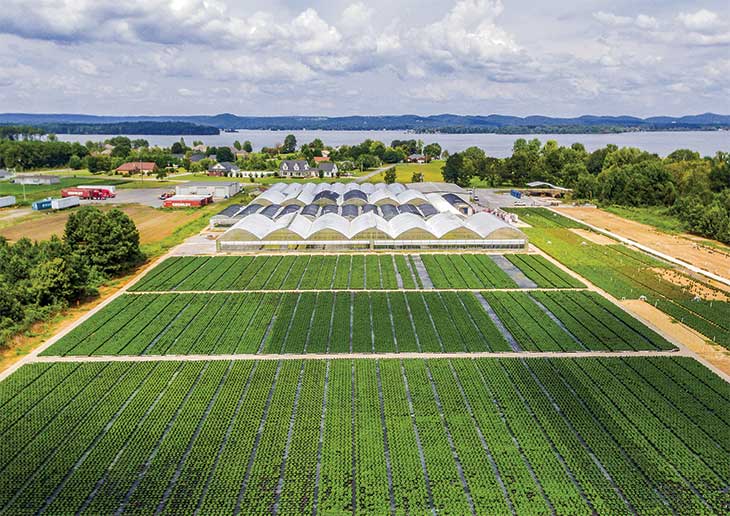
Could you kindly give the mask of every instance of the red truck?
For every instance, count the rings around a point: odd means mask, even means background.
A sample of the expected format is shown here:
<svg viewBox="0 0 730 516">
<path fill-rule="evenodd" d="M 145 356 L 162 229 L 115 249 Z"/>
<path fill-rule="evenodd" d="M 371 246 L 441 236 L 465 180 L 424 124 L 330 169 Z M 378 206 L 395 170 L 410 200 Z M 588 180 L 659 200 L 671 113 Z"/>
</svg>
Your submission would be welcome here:
<svg viewBox="0 0 730 516">
<path fill-rule="evenodd" d="M 115 197 L 115 193 L 108 189 L 102 188 L 80 186 L 78 187 L 74 187 L 62 189 L 61 192 L 62 197 L 68 197 L 75 196 L 84 199 L 103 200 Z"/>
</svg>

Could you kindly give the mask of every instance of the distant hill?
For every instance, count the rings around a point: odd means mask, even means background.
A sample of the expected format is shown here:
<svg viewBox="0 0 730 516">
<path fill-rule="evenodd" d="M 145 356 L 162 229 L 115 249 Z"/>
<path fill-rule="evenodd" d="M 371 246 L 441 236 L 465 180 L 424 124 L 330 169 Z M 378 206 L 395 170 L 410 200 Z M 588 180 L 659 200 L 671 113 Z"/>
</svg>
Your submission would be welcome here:
<svg viewBox="0 0 730 516">
<path fill-rule="evenodd" d="M 59 134 L 67 132 L 90 134 L 94 132 L 107 134 L 211 134 L 207 132 L 189 132 L 202 130 L 200 126 L 225 130 L 244 129 L 297 130 L 411 130 L 417 132 L 484 133 L 596 133 L 640 131 L 697 130 L 730 129 L 730 116 L 710 113 L 678 117 L 658 116 L 646 118 L 627 116 L 601 116 L 587 115 L 571 118 L 559 118 L 535 115 L 524 117 L 500 115 L 464 115 L 444 114 L 427 116 L 407 115 L 325 117 L 317 116 L 291 116 L 259 117 L 239 116 L 228 113 L 213 115 L 175 116 L 105 116 L 74 114 L 40 114 L 6 113 L 0 115 L 0 124 L 17 124 L 41 126 Z M 192 127 L 167 125 L 171 123 L 184 123 Z"/>
<path fill-rule="evenodd" d="M 47 133 L 64 134 L 88 134 L 117 135 L 215 135 L 220 133 L 219 128 L 209 125 L 194 124 L 189 122 L 175 121 L 136 121 L 132 122 L 120 121 L 101 122 L 96 120 L 92 123 L 61 120 L 52 120 L 36 121 L 32 118 L 38 115 L 33 115 L 24 122 L 8 122 L 0 121 L 0 125 L 15 124 L 26 126 L 31 126 L 41 129 Z"/>
</svg>

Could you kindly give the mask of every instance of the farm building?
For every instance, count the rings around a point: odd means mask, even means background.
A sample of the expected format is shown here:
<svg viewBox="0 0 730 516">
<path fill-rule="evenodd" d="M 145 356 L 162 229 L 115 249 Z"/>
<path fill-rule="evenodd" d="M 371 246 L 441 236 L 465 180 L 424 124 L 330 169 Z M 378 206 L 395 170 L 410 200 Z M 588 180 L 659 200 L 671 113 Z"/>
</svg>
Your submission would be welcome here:
<svg viewBox="0 0 730 516">
<path fill-rule="evenodd" d="M 199 207 L 205 206 L 213 202 L 212 196 L 206 195 L 176 195 L 162 201 L 165 208 Z"/>
<path fill-rule="evenodd" d="M 118 173 L 127 175 L 136 174 L 143 174 L 147 175 L 156 172 L 158 167 L 155 162 L 129 162 L 123 164 L 116 169 L 115 169 Z"/>
<path fill-rule="evenodd" d="M 217 176 L 221 177 L 230 176 L 235 176 L 239 174 L 240 168 L 236 165 L 232 163 L 228 162 L 224 162 L 211 165 L 208 169 L 208 176 Z"/>
<path fill-rule="evenodd" d="M 240 183 L 236 182 L 229 182 L 212 181 L 208 182 L 192 182 L 181 184 L 176 187 L 176 195 L 204 195 L 211 196 L 215 198 L 229 198 L 239 193 L 241 188 Z"/>
<path fill-rule="evenodd" d="M 60 180 L 58 176 L 48 175 L 17 175 L 13 181 L 13 182 L 17 184 L 32 185 L 46 185 L 59 184 Z"/>
<path fill-rule="evenodd" d="M 455 194 L 424 194 L 401 185 L 369 184 L 285 184 L 280 183 L 260 195 L 248 206 L 236 214 L 237 221 L 218 241 L 219 251 L 230 251 L 260 249 L 295 249 L 304 246 L 308 249 L 334 249 L 393 248 L 397 249 L 460 248 L 521 249 L 527 246 L 527 238 L 521 231 L 493 214 L 484 212 L 475 213 L 467 201 Z"/>
</svg>

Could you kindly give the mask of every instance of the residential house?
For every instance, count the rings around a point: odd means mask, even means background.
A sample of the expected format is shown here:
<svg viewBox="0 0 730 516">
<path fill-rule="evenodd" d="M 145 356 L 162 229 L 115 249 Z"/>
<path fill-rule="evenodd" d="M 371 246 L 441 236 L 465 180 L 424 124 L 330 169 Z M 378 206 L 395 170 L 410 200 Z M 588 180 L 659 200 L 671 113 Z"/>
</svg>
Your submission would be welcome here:
<svg viewBox="0 0 730 516">
<path fill-rule="evenodd" d="M 219 176 L 223 177 L 228 176 L 237 176 L 240 172 L 240 168 L 234 164 L 230 162 L 224 162 L 211 165 L 208 169 L 208 176 Z"/>
<path fill-rule="evenodd" d="M 244 150 L 240 150 L 233 148 L 233 153 L 236 159 L 247 159 L 249 155 L 249 153 L 248 152 Z"/>
<path fill-rule="evenodd" d="M 325 178 L 333 178 L 338 177 L 339 170 L 335 162 L 323 162 L 319 164 L 318 169 L 318 174 Z"/>
<path fill-rule="evenodd" d="M 142 174 L 146 175 L 156 173 L 158 169 L 156 163 L 152 162 L 129 162 L 122 165 L 116 169 L 116 172 L 126 175 L 138 174 Z"/>
<path fill-rule="evenodd" d="M 314 162 L 317 164 L 319 164 L 323 162 L 327 162 L 331 160 L 329 158 L 328 156 L 318 156 L 314 157 Z"/>
<path fill-rule="evenodd" d="M 201 153 L 195 153 L 190 156 L 189 161 L 192 163 L 196 163 L 200 161 L 206 157 L 205 154 Z"/>
<path fill-rule="evenodd" d="M 192 149 L 195 153 L 200 153 L 204 154 L 207 150 L 209 148 L 205 145 L 201 144 L 199 145 L 193 146 Z"/>
<path fill-rule="evenodd" d="M 425 155 L 421 154 L 410 154 L 405 160 L 409 163 L 417 163 L 421 164 L 426 163 L 427 159 Z"/>
<path fill-rule="evenodd" d="M 283 160 L 280 165 L 279 171 L 281 177 L 304 178 L 313 177 L 313 171 L 306 160 Z"/>
</svg>

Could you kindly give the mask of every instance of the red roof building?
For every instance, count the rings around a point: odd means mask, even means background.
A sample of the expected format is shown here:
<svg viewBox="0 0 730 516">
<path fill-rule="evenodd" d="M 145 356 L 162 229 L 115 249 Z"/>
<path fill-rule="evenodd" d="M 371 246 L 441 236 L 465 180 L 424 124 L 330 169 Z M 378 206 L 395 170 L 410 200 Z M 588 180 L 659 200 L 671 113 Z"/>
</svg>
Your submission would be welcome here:
<svg viewBox="0 0 730 516">
<path fill-rule="evenodd" d="M 330 161 L 329 157 L 321 156 L 323 157 L 314 157 L 314 162 L 317 163 L 328 162 Z"/>
<path fill-rule="evenodd" d="M 157 169 L 156 163 L 152 162 L 129 162 L 125 163 L 116 169 L 117 172 L 124 174 L 147 174 L 155 172 Z"/>
</svg>

